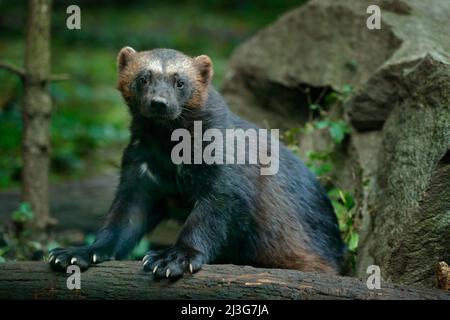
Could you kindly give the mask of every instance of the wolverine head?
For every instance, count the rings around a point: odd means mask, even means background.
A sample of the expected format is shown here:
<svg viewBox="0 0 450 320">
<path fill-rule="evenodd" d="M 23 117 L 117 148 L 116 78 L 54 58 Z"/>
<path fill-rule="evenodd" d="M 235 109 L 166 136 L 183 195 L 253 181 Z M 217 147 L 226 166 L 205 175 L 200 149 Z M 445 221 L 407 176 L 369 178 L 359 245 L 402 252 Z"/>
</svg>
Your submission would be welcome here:
<svg viewBox="0 0 450 320">
<path fill-rule="evenodd" d="M 139 52 L 130 47 L 125 47 L 120 50 L 117 58 L 118 74 L 118 89 L 132 110 L 141 114 L 142 116 L 156 120 L 173 120 L 179 117 L 185 108 L 201 108 L 206 101 L 213 72 L 211 59 L 207 55 L 202 55 L 192 58 L 172 49 L 157 49 Z"/>
</svg>

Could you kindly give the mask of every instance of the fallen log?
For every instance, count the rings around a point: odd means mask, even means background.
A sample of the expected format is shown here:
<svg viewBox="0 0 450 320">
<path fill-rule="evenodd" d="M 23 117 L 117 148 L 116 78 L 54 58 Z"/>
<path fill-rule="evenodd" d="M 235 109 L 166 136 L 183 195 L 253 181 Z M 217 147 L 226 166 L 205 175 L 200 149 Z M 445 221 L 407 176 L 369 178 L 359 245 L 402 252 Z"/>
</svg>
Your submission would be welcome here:
<svg viewBox="0 0 450 320">
<path fill-rule="evenodd" d="M 50 211 L 53 217 L 58 220 L 58 224 L 52 228 L 52 230 L 59 231 L 74 229 L 81 230 L 85 232 L 95 232 L 101 224 L 112 201 L 117 184 L 117 177 L 105 175 L 83 180 L 66 182 L 55 184 L 50 186 Z M 0 224 L 4 224 L 9 220 L 12 213 L 18 208 L 20 201 L 20 191 L 16 189 L 6 190 L 0 192 Z"/>
<path fill-rule="evenodd" d="M 434 289 L 427 289 L 382 282 L 379 290 L 369 290 L 362 279 L 303 272 L 293 270 L 267 269 L 230 265 L 205 265 L 201 271 L 193 275 L 187 275 L 176 281 L 163 280 L 155 281 L 150 274 L 144 272 L 139 261 L 112 261 L 97 265 L 80 275 L 81 289 L 68 290 L 67 279 L 72 274 L 56 273 L 52 271 L 47 263 L 41 262 L 0 263 L 0 299 L 443 299 L 450 300 L 450 292 Z"/>
</svg>

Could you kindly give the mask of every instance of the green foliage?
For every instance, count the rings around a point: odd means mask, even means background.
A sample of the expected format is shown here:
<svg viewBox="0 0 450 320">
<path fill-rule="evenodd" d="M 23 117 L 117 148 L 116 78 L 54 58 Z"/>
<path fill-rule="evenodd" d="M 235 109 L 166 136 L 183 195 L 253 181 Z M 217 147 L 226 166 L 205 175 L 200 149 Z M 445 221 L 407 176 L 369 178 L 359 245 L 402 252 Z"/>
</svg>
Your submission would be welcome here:
<svg viewBox="0 0 450 320">
<path fill-rule="evenodd" d="M 330 173 L 333 167 L 333 163 L 332 152 L 328 151 L 321 151 L 323 152 L 315 151 L 308 151 L 304 154 L 306 154 L 306 164 L 311 171 L 317 176 L 320 177 L 324 176 L 329 173 Z"/>
<path fill-rule="evenodd" d="M 34 215 L 29 204 L 24 202 L 25 203 L 20 203 L 19 208 L 11 214 L 11 219 L 14 223 L 14 226 L 9 230 L 0 232 L 0 242 L 5 243 L 0 248 L 0 255 L 3 261 L 13 258 L 19 260 L 29 260 L 37 250 L 42 250 L 42 246 L 39 242 L 32 240 L 32 231 L 30 227 L 30 223 L 33 219 Z"/>
<path fill-rule="evenodd" d="M 338 188 L 333 188 L 327 193 L 333 205 L 339 224 L 339 228 L 343 236 L 343 238 L 348 247 L 349 250 L 354 252 L 357 249 L 359 236 L 354 229 L 354 210 L 351 210 L 354 208 L 355 204 L 354 200 L 351 194 Z"/>
<path fill-rule="evenodd" d="M 350 193 L 335 186 L 328 175 L 331 173 L 335 165 L 334 155 L 335 149 L 338 145 L 342 144 L 345 139 L 346 135 L 350 134 L 351 129 L 336 111 L 342 108 L 344 103 L 351 93 L 352 89 L 350 85 L 346 85 L 338 92 L 332 91 L 325 95 L 321 101 L 310 102 L 309 108 L 313 117 L 301 128 L 293 128 L 286 131 L 283 135 L 283 139 L 291 150 L 300 156 L 299 139 L 301 135 L 309 135 L 314 133 L 319 130 L 326 130 L 330 136 L 331 144 L 325 150 L 319 151 L 307 150 L 303 152 L 303 157 L 308 168 L 321 180 L 325 180 L 328 191 L 328 195 L 334 208 L 342 237 L 349 251 L 349 262 L 354 269 L 356 252 L 358 247 L 359 237 L 354 222 L 355 201 L 353 197 Z M 309 94 L 309 90 L 305 90 L 305 94 Z M 309 95 L 307 101 L 312 101 Z M 334 109 L 334 113 L 330 112 Z"/>
<path fill-rule="evenodd" d="M 25 202 L 19 204 L 18 209 L 11 213 L 11 217 L 12 225 L 5 227 L 0 227 L 0 262 L 21 260 L 38 260 L 43 259 L 44 255 L 53 249 L 61 246 L 59 242 L 55 240 L 50 240 L 46 238 L 42 238 L 40 241 L 36 241 L 36 233 L 31 224 L 34 218 L 33 212 L 29 204 Z"/>
<path fill-rule="evenodd" d="M 311 131 L 311 125 L 317 129 L 327 129 L 329 133 L 335 144 L 340 144 L 344 139 L 346 135 L 351 133 L 351 129 L 346 122 L 341 119 L 336 119 L 327 111 L 325 107 L 318 103 L 314 103 L 309 105 L 310 110 L 319 112 L 319 118 L 312 121 L 306 125 L 309 125 L 308 130 Z M 351 86 L 347 84 L 343 86 L 341 92 L 331 92 L 326 95 L 323 100 L 324 106 L 330 108 L 330 106 L 338 104 L 342 106 L 345 100 L 351 92 L 352 90 Z"/>
<path fill-rule="evenodd" d="M 12 221 L 16 222 L 17 223 L 24 224 L 32 221 L 33 219 L 33 213 L 30 204 L 26 202 L 22 202 L 19 206 L 18 210 L 14 211 L 11 216 Z"/>
<path fill-rule="evenodd" d="M 329 130 L 329 134 L 336 144 L 340 144 L 343 140 L 346 134 L 349 134 L 351 131 L 350 127 L 343 121 L 341 120 L 334 120 L 336 121 L 328 120 L 322 120 L 314 123 L 315 127 L 318 129 L 325 129 L 325 128 Z"/>
</svg>

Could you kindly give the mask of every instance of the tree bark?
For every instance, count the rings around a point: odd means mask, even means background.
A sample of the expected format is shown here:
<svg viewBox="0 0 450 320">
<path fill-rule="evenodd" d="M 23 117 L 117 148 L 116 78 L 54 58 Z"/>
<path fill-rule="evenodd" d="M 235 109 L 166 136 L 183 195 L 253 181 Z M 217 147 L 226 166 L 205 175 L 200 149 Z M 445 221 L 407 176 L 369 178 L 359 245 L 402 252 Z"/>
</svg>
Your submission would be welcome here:
<svg viewBox="0 0 450 320">
<path fill-rule="evenodd" d="M 262 269 L 245 266 L 223 265 L 205 265 L 201 271 L 193 275 L 187 275 L 175 282 L 166 280 L 154 281 L 151 275 L 143 271 L 140 262 L 123 262 L 115 261 L 99 264 L 81 274 L 81 290 L 67 290 L 67 280 L 70 275 L 51 271 L 49 265 L 43 262 L 0 263 L 0 299 L 443 299 L 450 300 L 450 292 L 434 289 L 422 289 L 382 282 L 380 290 L 369 290 L 364 281 L 354 278 L 302 272 L 293 270 Z"/>
<path fill-rule="evenodd" d="M 22 182 L 22 201 L 29 203 L 34 213 L 34 226 L 39 230 L 45 229 L 47 225 L 55 221 L 49 216 L 48 195 L 49 157 L 50 151 L 50 123 L 52 107 L 49 86 L 51 80 L 50 65 L 50 22 L 51 0 L 30 0 L 28 6 L 28 17 L 25 62 L 24 88 L 25 90 L 22 113 L 24 127 L 22 141 L 22 157 L 23 161 Z"/>
</svg>

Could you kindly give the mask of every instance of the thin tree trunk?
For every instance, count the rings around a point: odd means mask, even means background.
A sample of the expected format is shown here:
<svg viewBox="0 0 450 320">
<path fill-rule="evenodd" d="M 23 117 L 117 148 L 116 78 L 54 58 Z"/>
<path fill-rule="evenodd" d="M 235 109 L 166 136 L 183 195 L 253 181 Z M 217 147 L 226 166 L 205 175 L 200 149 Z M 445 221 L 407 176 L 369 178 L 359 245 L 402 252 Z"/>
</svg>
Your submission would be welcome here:
<svg viewBox="0 0 450 320">
<path fill-rule="evenodd" d="M 29 203 L 34 213 L 34 226 L 38 229 L 44 229 L 49 224 L 55 221 L 49 216 L 48 195 L 48 184 L 50 144 L 50 125 L 52 106 L 49 88 L 51 75 L 50 64 L 50 22 L 51 0 L 29 0 L 28 7 L 28 16 L 24 82 L 25 92 L 22 112 L 24 128 L 22 142 L 22 157 L 23 161 L 22 184 L 22 200 Z"/>
</svg>

